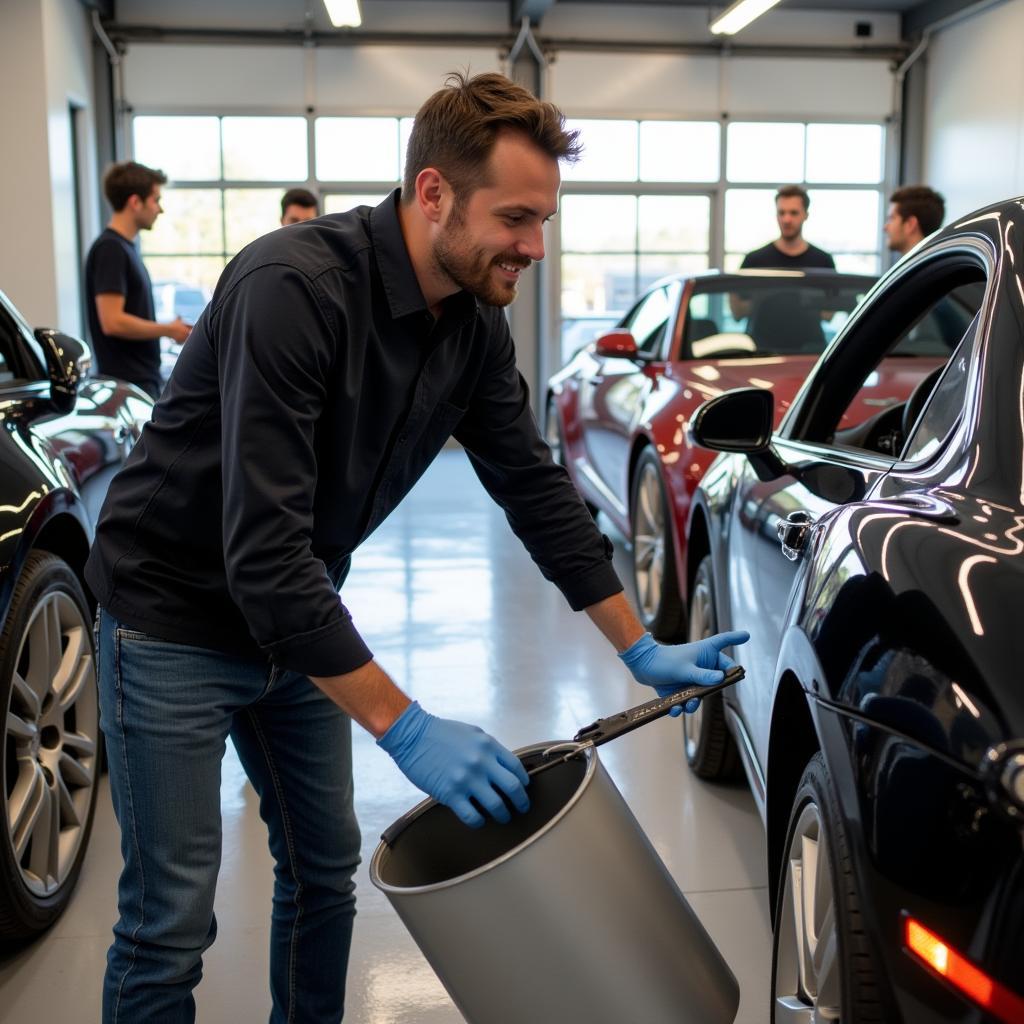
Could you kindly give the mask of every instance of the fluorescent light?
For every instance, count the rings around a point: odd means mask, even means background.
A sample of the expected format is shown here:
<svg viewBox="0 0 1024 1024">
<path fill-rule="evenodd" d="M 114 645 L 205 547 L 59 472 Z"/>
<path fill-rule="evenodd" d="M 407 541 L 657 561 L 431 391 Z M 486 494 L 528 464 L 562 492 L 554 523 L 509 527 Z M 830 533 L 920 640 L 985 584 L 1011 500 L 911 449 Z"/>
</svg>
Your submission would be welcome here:
<svg viewBox="0 0 1024 1024">
<path fill-rule="evenodd" d="M 712 33 L 730 35 L 735 34 L 777 4 L 780 0 L 737 0 L 711 22 L 709 28 Z"/>
<path fill-rule="evenodd" d="M 323 0 L 333 26 L 338 27 L 359 27 L 362 21 L 359 0 Z"/>
</svg>

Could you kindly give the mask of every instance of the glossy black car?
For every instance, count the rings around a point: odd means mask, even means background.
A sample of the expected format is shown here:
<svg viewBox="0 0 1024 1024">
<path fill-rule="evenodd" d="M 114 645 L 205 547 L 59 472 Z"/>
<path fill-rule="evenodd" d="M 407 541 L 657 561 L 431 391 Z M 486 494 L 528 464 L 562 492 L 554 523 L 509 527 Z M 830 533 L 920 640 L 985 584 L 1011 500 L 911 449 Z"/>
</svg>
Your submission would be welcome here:
<svg viewBox="0 0 1024 1024">
<path fill-rule="evenodd" d="M 82 380 L 91 358 L 80 341 L 49 329 L 32 331 L 0 292 L 0 629 L 0 710 L 5 714 L 0 772 L 0 939 L 24 938 L 46 928 L 66 906 L 78 876 L 91 830 L 101 759 L 91 605 L 81 577 L 96 518 L 110 477 L 121 465 L 152 410 L 152 401 L 135 387 L 106 379 Z"/>
<path fill-rule="evenodd" d="M 880 280 L 818 363 L 773 434 L 773 395 L 765 390 L 735 390 L 704 403 L 688 425 L 698 443 L 723 452 L 700 483 L 689 524 L 690 635 L 743 627 L 752 640 L 736 652 L 747 678 L 684 724 L 687 760 L 700 777 L 720 778 L 743 766 L 766 826 L 774 942 L 772 1021 L 1024 1022 L 1024 329 L 1024 201 L 1014 200 L 977 212 L 923 243 Z M 962 324 L 962 338 L 944 362 L 922 358 L 918 385 L 905 402 L 878 395 L 877 413 L 840 429 L 844 413 L 876 388 L 892 350 L 927 349 L 935 323 Z"/>
</svg>

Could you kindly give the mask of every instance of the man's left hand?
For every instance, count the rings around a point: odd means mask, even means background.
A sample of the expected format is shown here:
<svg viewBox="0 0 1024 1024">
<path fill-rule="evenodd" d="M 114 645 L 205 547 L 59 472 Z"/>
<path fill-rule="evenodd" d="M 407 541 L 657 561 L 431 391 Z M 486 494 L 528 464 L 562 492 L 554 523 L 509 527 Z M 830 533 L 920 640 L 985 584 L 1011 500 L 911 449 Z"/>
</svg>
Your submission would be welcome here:
<svg viewBox="0 0 1024 1024">
<path fill-rule="evenodd" d="M 666 697 L 688 685 L 714 685 L 722 680 L 726 671 L 734 666 L 734 661 L 721 652 L 724 648 L 743 644 L 750 639 L 747 631 L 732 631 L 714 635 L 695 642 L 679 645 L 663 645 L 654 640 L 650 633 L 646 633 L 619 655 L 638 683 L 652 686 L 660 697 Z M 685 711 L 690 714 L 699 707 L 699 699 L 695 698 L 686 703 Z M 676 706 L 669 714 L 677 717 L 684 709 Z"/>
</svg>

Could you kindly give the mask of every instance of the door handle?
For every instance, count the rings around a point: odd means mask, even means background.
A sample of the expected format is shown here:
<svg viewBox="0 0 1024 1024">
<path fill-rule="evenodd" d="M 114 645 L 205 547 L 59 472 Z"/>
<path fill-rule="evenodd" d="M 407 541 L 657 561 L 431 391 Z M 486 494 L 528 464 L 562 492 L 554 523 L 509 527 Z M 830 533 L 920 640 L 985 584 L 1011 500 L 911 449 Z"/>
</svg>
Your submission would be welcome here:
<svg viewBox="0 0 1024 1024">
<path fill-rule="evenodd" d="M 777 535 L 781 545 L 783 555 L 790 561 L 796 561 L 805 547 L 811 532 L 815 524 L 815 519 L 810 513 L 804 510 L 798 510 L 789 514 L 786 519 L 777 524 Z"/>
</svg>

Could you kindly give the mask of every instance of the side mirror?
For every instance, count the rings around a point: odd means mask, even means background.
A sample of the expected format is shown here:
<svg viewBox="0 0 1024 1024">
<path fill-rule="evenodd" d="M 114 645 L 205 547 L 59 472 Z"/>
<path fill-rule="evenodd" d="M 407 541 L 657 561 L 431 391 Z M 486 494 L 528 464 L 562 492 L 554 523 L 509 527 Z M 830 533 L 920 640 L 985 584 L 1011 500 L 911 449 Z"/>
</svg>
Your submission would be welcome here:
<svg viewBox="0 0 1024 1024">
<path fill-rule="evenodd" d="M 614 329 L 598 337 L 595 343 L 595 354 L 605 357 L 635 359 L 638 354 L 637 344 L 633 336 L 628 330 L 620 329 Z"/>
<path fill-rule="evenodd" d="M 712 450 L 753 454 L 765 451 L 771 443 L 774 415 L 773 395 L 768 389 L 744 388 L 729 391 L 705 402 L 696 409 L 689 423 L 689 433 L 696 444 Z"/>
<path fill-rule="evenodd" d="M 729 391 L 705 402 L 693 413 L 688 428 L 690 438 L 697 445 L 717 451 L 742 453 L 748 456 L 759 478 L 764 481 L 776 479 L 788 471 L 788 467 L 779 457 L 771 445 L 774 417 L 774 399 L 770 390 L 755 388 L 743 388 Z"/>
<path fill-rule="evenodd" d="M 55 410 L 62 414 L 70 412 L 75 405 L 79 382 L 88 372 L 91 366 L 91 352 L 85 343 L 73 337 L 50 328 L 40 328 L 35 330 L 34 334 L 44 351 L 51 388 L 51 402 Z"/>
</svg>

